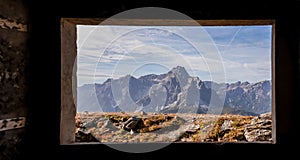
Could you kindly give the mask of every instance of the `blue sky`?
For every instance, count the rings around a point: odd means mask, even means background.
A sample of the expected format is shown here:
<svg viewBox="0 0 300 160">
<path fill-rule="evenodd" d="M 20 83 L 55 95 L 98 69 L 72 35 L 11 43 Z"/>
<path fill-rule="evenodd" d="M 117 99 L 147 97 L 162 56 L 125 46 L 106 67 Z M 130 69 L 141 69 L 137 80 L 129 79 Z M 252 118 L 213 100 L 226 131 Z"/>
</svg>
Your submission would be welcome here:
<svg viewBox="0 0 300 160">
<path fill-rule="evenodd" d="M 191 76 L 197 76 L 202 80 L 212 80 L 220 83 L 225 82 L 230 83 L 240 81 L 258 82 L 258 81 L 271 79 L 271 47 L 272 29 L 270 25 L 260 26 L 191 26 L 109 26 L 99 26 L 77 25 L 77 47 L 77 66 L 78 86 L 88 83 L 102 83 L 108 78 L 118 78 L 129 74 L 137 77 L 148 74 L 158 74 L 165 73 L 178 65 L 185 67 Z"/>
</svg>

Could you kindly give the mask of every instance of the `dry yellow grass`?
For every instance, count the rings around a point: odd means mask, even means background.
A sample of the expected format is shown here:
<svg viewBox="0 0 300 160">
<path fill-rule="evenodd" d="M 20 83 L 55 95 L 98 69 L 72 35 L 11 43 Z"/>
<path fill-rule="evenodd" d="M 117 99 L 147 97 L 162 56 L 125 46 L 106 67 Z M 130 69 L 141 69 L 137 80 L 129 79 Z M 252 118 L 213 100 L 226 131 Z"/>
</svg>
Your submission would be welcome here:
<svg viewBox="0 0 300 160">
<path fill-rule="evenodd" d="M 174 142 L 172 141 L 187 142 L 228 142 L 247 141 L 244 135 L 245 127 L 250 124 L 253 119 L 258 117 L 252 116 L 233 115 L 227 114 L 223 115 L 203 114 L 154 114 L 140 115 L 135 113 L 113 112 L 111 113 L 77 113 L 76 118 L 76 124 L 77 132 L 79 128 L 85 126 L 90 128 L 84 128 L 82 129 L 90 131 L 93 136 L 101 142 L 150 142 L 167 141 Z M 133 116 L 138 117 L 140 121 L 134 128 L 134 134 L 124 130 L 119 126 Z M 108 121 L 115 126 L 115 130 L 106 126 Z"/>
</svg>

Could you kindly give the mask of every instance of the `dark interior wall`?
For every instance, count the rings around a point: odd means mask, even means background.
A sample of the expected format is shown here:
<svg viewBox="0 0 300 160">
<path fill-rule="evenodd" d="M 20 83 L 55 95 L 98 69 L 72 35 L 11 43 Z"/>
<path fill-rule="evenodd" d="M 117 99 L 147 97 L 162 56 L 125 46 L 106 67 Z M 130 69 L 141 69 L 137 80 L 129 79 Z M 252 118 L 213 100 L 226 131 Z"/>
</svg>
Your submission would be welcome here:
<svg viewBox="0 0 300 160">
<path fill-rule="evenodd" d="M 296 134 L 297 116 L 299 103 L 297 95 L 299 92 L 298 66 L 299 48 L 299 26 L 296 22 L 299 18 L 299 1 L 295 0 L 289 1 L 284 1 L 256 0 L 241 2 L 208 0 L 210 1 L 191 1 L 187 0 L 183 1 L 158 0 L 111 0 L 106 2 L 84 1 L 76 3 L 55 3 L 51 1 L 42 2 L 32 9 L 32 35 L 35 46 L 39 46 L 39 48 L 33 48 L 33 63 L 35 66 L 32 71 L 39 74 L 38 66 L 42 66 L 44 72 L 33 80 L 35 84 L 34 91 L 35 94 L 34 99 L 40 100 L 33 102 L 34 112 L 44 114 L 34 114 L 32 122 L 37 123 L 37 119 L 47 119 L 51 121 L 42 123 L 45 125 L 43 135 L 35 133 L 36 137 L 44 137 L 46 132 L 47 138 L 41 142 L 37 141 L 37 147 L 47 145 L 51 147 L 51 151 L 55 151 L 65 158 L 72 157 L 76 159 L 89 158 L 99 154 L 102 155 L 113 155 L 114 158 L 131 159 L 143 159 L 147 158 L 152 159 L 162 155 L 175 158 L 179 155 L 184 154 L 187 159 L 199 155 L 228 158 L 226 155 L 231 154 L 245 154 L 250 158 L 257 158 L 257 153 L 263 152 L 265 158 L 275 157 L 282 154 L 287 155 L 295 154 L 291 146 L 296 141 L 298 141 Z M 277 119 L 276 123 L 277 127 L 277 144 L 273 145 L 261 144 L 225 144 L 221 145 L 211 144 L 172 144 L 165 148 L 151 153 L 139 154 L 122 153 L 103 145 L 67 146 L 59 146 L 59 119 L 60 113 L 58 107 L 60 103 L 60 18 L 66 17 L 77 18 L 107 18 L 123 11 L 130 9 L 141 7 L 162 7 L 172 9 L 178 11 L 187 15 L 194 19 L 276 19 L 276 61 L 275 72 L 276 80 L 276 91 Z M 41 108 L 40 105 L 43 101 L 48 103 Z M 40 21 L 39 14 L 43 15 L 45 19 Z M 47 57 L 47 61 L 40 61 L 43 57 Z M 45 6 L 50 7 L 47 9 L 40 6 Z M 48 85 L 44 86 L 46 80 Z M 280 150 L 287 150 L 285 153 Z M 39 54 L 42 50 L 43 55 Z"/>
<path fill-rule="evenodd" d="M 198 156 L 228 158 L 228 154 L 243 154 L 248 158 L 257 158 L 257 153 L 263 150 L 264 157 L 269 158 L 274 154 L 274 158 L 279 155 L 290 156 L 294 154 L 292 144 L 298 140 L 296 132 L 298 109 L 300 105 L 298 97 L 299 89 L 299 31 L 300 26 L 295 22 L 299 20 L 300 1 L 296 0 L 286 1 L 274 1 L 268 0 L 264 1 L 254 0 L 245 2 L 219 1 L 214 0 L 202 1 L 141 0 L 111 0 L 106 2 L 84 0 L 80 2 L 68 1 L 44 1 L 0 0 L 0 18 L 29 25 L 29 31 L 19 31 L 14 28 L 0 28 L 0 79 L 0 118 L 12 118 L 20 116 L 27 116 L 28 122 L 26 128 L 0 132 L 0 159 L 14 159 L 18 157 L 22 159 L 35 158 L 40 158 L 37 153 L 42 154 L 43 158 L 84 159 L 109 155 L 113 158 L 132 159 L 153 159 L 162 155 L 175 158 L 179 155 L 183 155 L 187 158 Z M 154 152 L 142 154 L 134 154 L 119 152 L 104 145 L 66 146 L 59 146 L 60 89 L 60 19 L 64 17 L 83 18 L 107 18 L 123 11 L 134 8 L 151 6 L 169 8 L 185 14 L 195 19 L 276 19 L 276 25 L 276 75 L 277 135 L 278 143 L 274 145 L 264 144 L 225 144 L 221 145 L 211 144 L 172 144 L 165 148 Z M 288 149 L 286 152 L 280 151 Z"/>
<path fill-rule="evenodd" d="M 29 33 L 27 29 L 28 23 L 28 8 L 23 0 L 1 0 L 0 3 L 0 119 L 26 117 L 28 112 L 28 105 L 26 101 L 26 98 L 28 90 L 28 70 L 29 50 L 28 43 Z M 15 159 L 21 155 L 22 143 L 23 143 L 26 130 L 25 128 L 21 128 L 3 131 L 0 131 L 0 160 L 11 159 Z"/>
</svg>

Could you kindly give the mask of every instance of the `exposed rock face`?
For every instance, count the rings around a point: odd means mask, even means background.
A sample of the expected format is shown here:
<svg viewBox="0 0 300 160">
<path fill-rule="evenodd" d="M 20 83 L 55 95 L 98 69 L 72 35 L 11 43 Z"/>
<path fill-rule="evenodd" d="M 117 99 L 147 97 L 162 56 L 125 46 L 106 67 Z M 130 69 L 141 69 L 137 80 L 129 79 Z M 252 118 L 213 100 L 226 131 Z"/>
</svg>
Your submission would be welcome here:
<svg viewBox="0 0 300 160">
<path fill-rule="evenodd" d="M 214 101 L 218 102 L 221 108 L 223 104 L 223 111 L 217 114 L 224 114 L 257 115 L 271 111 L 271 81 L 264 81 L 255 83 L 243 82 L 238 82 L 230 84 L 220 84 L 208 81 L 202 81 L 197 77 L 191 77 L 185 69 L 185 67 L 177 66 L 165 74 L 157 75 L 152 74 L 143 76 L 137 78 L 127 75 L 118 79 L 109 79 L 102 84 L 87 84 L 78 88 L 78 111 L 95 111 L 114 112 L 118 111 L 135 112 L 139 111 L 169 113 L 207 113 L 208 110 L 211 105 L 212 96 Z M 213 112 L 215 108 L 210 108 Z"/>
<path fill-rule="evenodd" d="M 137 130 L 136 128 L 137 124 L 141 121 L 141 119 L 136 117 L 132 117 L 130 118 L 126 121 L 124 123 L 122 126 L 123 129 L 129 131 Z"/>
<path fill-rule="evenodd" d="M 272 121 L 271 114 L 263 114 L 258 117 L 256 117 L 252 119 L 250 124 L 246 125 L 244 131 L 245 132 L 244 134 L 247 140 L 247 141 L 251 142 L 260 141 L 271 141 L 272 139 Z"/>
</svg>

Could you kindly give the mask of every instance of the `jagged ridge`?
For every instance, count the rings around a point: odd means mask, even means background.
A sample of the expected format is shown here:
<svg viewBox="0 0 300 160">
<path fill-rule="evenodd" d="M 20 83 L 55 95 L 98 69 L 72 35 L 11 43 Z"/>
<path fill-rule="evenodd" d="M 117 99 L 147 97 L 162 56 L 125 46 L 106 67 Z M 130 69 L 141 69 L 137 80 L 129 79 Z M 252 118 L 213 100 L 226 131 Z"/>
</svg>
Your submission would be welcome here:
<svg viewBox="0 0 300 160">
<path fill-rule="evenodd" d="M 213 108 L 209 108 L 211 103 L 211 99 L 212 95 L 216 98 L 213 100 L 222 101 L 222 95 L 225 95 L 224 100 L 224 105 L 221 113 L 226 113 L 246 115 L 256 115 L 272 111 L 271 110 L 271 82 L 267 80 L 255 83 L 241 82 L 221 84 L 210 81 L 203 81 L 196 77 L 190 76 L 184 67 L 179 66 L 175 67 L 167 73 L 158 75 L 152 74 L 147 75 L 137 78 L 130 75 L 127 75 L 118 79 L 107 79 L 103 84 L 87 84 L 78 88 L 78 102 L 77 109 L 79 112 L 86 111 L 95 111 L 114 112 L 118 111 L 133 112 L 137 111 L 175 113 L 180 112 L 185 113 L 189 112 L 194 113 L 205 113 L 209 111 L 213 111 Z"/>
</svg>

